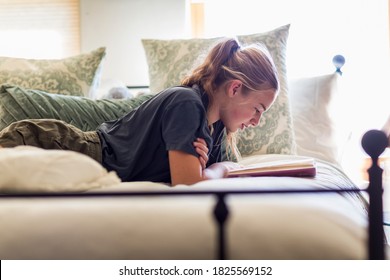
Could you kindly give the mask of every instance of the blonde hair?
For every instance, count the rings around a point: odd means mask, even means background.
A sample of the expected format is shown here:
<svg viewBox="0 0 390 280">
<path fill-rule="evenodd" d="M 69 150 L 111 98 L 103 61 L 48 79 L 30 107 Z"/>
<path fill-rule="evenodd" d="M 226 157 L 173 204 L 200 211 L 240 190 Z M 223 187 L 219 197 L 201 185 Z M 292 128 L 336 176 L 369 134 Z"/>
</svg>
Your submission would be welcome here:
<svg viewBox="0 0 390 280">
<path fill-rule="evenodd" d="M 277 71 L 271 56 L 265 47 L 259 44 L 252 44 L 242 48 L 236 40 L 229 38 L 217 43 L 208 54 L 203 63 L 196 68 L 191 74 L 183 79 L 181 84 L 185 86 L 192 86 L 196 84 L 202 86 L 208 95 L 210 101 L 208 106 L 211 106 L 213 99 L 213 95 L 217 88 L 218 88 L 228 81 L 233 80 L 240 80 L 243 84 L 243 91 L 257 91 L 271 88 L 278 92 L 279 88 L 279 83 Z M 233 132 L 227 131 L 227 144 L 235 157 L 238 158 L 239 154 L 236 144 L 236 138 Z"/>
</svg>

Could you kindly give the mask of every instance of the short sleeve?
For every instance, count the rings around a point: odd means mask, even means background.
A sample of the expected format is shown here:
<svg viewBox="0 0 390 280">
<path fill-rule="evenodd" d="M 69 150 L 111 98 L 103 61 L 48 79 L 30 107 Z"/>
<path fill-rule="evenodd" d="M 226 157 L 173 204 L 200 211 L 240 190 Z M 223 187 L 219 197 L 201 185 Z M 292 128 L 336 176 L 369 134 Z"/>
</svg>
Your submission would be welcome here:
<svg viewBox="0 0 390 280">
<path fill-rule="evenodd" d="M 163 115 L 162 126 L 162 135 L 166 146 L 166 150 L 179 150 L 193 155 L 198 156 L 192 143 L 198 138 L 202 138 L 206 141 L 208 148 L 212 147 L 212 139 L 207 124 L 206 112 L 202 104 L 192 101 L 185 101 L 179 103 L 171 104 L 165 111 Z"/>
</svg>

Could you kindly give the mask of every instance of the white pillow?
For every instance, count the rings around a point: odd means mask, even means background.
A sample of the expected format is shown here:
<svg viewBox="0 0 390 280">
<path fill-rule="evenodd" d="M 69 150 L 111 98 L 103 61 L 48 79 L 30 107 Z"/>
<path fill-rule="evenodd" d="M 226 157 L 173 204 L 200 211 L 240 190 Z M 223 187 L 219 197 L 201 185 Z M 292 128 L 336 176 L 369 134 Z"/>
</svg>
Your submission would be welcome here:
<svg viewBox="0 0 390 280">
<path fill-rule="evenodd" d="M 97 162 L 91 158 L 83 154 L 71 151 L 59 150 L 45 150 L 40 148 L 28 146 L 20 146 L 13 148 L 0 148 L 0 193 L 20 193 L 43 192 L 79 192 L 120 183 L 120 180 L 114 172 L 108 172 Z"/>
<path fill-rule="evenodd" d="M 289 93 L 291 105 L 294 131 L 298 155 L 315 157 L 336 164 L 340 164 L 341 148 L 344 143 L 341 143 L 346 140 L 343 135 L 347 132 L 342 132 L 337 117 L 339 103 L 339 99 L 338 84 L 339 74 L 335 73 L 326 75 L 300 78 L 289 79 Z"/>
</svg>

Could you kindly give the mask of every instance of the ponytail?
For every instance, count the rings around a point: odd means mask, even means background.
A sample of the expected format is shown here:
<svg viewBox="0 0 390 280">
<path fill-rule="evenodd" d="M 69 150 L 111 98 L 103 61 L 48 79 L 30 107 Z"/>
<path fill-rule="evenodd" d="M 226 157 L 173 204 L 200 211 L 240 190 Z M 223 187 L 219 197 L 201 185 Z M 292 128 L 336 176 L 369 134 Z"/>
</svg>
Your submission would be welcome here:
<svg viewBox="0 0 390 280">
<path fill-rule="evenodd" d="M 212 94 L 221 84 L 223 82 L 221 78 L 221 69 L 240 47 L 237 41 L 233 39 L 228 39 L 217 44 L 209 53 L 202 64 L 195 69 L 190 76 L 186 77 L 182 80 L 182 85 L 188 86 L 192 86 L 195 84 L 202 86 L 205 91 L 209 94 L 209 97 L 212 97 Z"/>
</svg>

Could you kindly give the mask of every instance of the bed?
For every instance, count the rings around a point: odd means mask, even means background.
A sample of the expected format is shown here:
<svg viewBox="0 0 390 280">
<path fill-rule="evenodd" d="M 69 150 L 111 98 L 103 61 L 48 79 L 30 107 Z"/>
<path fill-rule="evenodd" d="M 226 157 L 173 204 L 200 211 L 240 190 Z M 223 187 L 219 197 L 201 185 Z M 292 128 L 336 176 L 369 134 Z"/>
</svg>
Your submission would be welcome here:
<svg viewBox="0 0 390 280">
<path fill-rule="evenodd" d="M 336 73 L 293 80 L 287 77 L 285 55 L 289 25 L 265 33 L 237 36 L 242 43 L 259 42 L 266 44 L 277 65 L 281 82 L 281 91 L 276 103 L 258 127 L 239 135 L 239 148 L 243 156 L 242 163 L 253 163 L 273 157 L 288 158 L 307 156 L 315 158 L 318 172 L 314 178 L 284 177 L 251 177 L 222 179 L 172 187 L 166 184 L 147 182 L 120 182 L 113 172 L 108 172 L 95 162 L 79 154 L 67 151 L 46 151 L 31 147 L 0 149 L 0 222 L 1 226 L 0 259 L 274 259 L 380 259 L 389 258 L 383 227 L 382 181 L 380 168 L 374 164 L 370 171 L 370 183 L 368 188 L 358 186 L 345 174 L 340 163 L 340 147 L 331 113 L 335 106 L 337 83 L 340 77 L 343 57 L 335 56 Z M 124 113 L 151 97 L 145 93 L 131 99 L 96 99 L 97 82 L 105 50 L 101 48 L 91 53 L 68 61 L 54 61 L 68 79 L 66 83 L 56 83 L 62 87 L 53 89 L 53 83 L 45 83 L 53 71 L 46 63 L 38 85 L 36 71 L 32 78 L 34 86 L 25 78 L 24 84 L 17 84 L 20 71 L 4 74 L 0 68 L 0 120 L 3 127 L 16 120 L 27 118 L 58 118 L 74 124 L 84 130 L 94 129 L 100 122 Z M 143 40 L 150 78 L 149 93 L 157 93 L 161 88 L 177 83 L 177 77 L 182 76 L 207 48 L 220 38 L 177 40 Z M 375 162 L 388 144 L 385 133 L 373 129 L 362 138 L 363 146 Z M 83 80 L 73 72 L 80 70 L 74 65 L 89 65 Z M 80 63 L 76 60 L 84 59 L 92 63 Z M 0 67 L 8 62 L 0 60 Z"/>
</svg>

